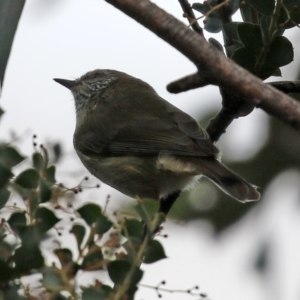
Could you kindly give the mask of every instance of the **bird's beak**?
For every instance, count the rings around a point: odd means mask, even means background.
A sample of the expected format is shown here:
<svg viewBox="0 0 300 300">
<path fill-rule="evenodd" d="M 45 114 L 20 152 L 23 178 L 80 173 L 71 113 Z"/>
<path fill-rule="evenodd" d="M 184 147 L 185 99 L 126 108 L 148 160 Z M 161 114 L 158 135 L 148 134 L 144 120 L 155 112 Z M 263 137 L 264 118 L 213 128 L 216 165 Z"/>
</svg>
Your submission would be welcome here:
<svg viewBox="0 0 300 300">
<path fill-rule="evenodd" d="M 78 83 L 77 81 L 56 78 L 53 79 L 53 80 L 60 84 L 69 89 L 71 89 L 77 85 Z"/>
</svg>

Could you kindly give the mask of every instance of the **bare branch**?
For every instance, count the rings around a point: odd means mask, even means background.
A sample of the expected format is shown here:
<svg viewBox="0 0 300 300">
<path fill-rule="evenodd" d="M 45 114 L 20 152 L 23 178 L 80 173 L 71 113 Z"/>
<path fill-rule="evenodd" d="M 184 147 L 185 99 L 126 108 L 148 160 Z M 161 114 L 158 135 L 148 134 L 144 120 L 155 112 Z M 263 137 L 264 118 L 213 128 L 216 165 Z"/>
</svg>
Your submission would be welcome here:
<svg viewBox="0 0 300 300">
<path fill-rule="evenodd" d="M 184 13 L 188 19 L 189 22 L 194 31 L 203 36 L 203 30 L 200 26 L 196 19 L 195 15 L 188 1 L 186 0 L 178 0 L 181 6 Z"/>
<path fill-rule="evenodd" d="M 202 87 L 212 83 L 207 81 L 207 79 L 202 77 L 199 73 L 189 75 L 183 78 L 177 80 L 168 84 L 167 86 L 167 90 L 171 93 L 178 93 L 182 92 L 201 87 Z"/>
<path fill-rule="evenodd" d="M 291 93 L 300 93 L 300 81 L 280 81 L 276 82 L 270 82 L 266 83 L 281 91 L 284 93 L 288 94 Z"/>
<path fill-rule="evenodd" d="M 270 114 L 278 118 L 295 129 L 300 133 L 300 104 L 272 87 L 265 84 L 259 79 L 227 58 L 218 50 L 213 46 L 206 42 L 204 38 L 191 30 L 178 20 L 147 0 L 105 0 L 109 3 L 113 5 L 143 25 L 156 34 L 179 51 L 193 62 L 201 72 L 201 75 L 212 80 L 228 90 L 237 93 L 242 99 L 246 99 L 256 106 L 261 108 Z"/>
</svg>

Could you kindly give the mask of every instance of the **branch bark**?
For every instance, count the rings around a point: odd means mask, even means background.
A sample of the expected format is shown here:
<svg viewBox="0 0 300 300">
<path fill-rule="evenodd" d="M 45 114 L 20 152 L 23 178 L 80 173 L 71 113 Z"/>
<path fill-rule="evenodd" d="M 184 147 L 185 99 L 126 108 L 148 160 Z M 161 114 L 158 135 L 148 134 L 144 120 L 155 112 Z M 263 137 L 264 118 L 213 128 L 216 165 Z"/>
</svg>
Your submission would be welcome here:
<svg viewBox="0 0 300 300">
<path fill-rule="evenodd" d="M 268 113 L 276 117 L 296 130 L 300 134 L 300 104 L 288 96 L 278 91 L 270 85 L 266 85 L 259 79 L 227 58 L 214 47 L 205 41 L 202 36 L 194 32 L 175 18 L 147 0 L 105 0 L 109 3 L 119 9 L 156 34 L 179 51 L 188 58 L 196 65 L 202 76 L 209 80 L 230 91 L 233 91 L 249 101 L 254 105 L 264 110 Z"/>
</svg>

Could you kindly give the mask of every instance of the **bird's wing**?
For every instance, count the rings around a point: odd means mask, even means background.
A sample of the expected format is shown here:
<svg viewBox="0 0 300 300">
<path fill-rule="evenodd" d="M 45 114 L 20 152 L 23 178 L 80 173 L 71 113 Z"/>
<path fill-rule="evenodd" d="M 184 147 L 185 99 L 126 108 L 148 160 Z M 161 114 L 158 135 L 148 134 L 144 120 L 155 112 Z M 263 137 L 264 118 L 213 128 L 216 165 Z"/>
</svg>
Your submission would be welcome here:
<svg viewBox="0 0 300 300">
<path fill-rule="evenodd" d="M 122 121 L 115 119 L 110 119 L 110 123 L 105 125 L 99 120 L 104 119 L 97 113 L 97 119 L 93 120 L 88 118 L 85 121 L 84 132 L 79 129 L 74 139 L 75 147 L 82 152 L 98 155 L 157 155 L 163 152 L 173 155 L 184 156 L 216 156 L 218 151 L 209 138 L 205 130 L 191 117 L 166 101 L 161 98 L 161 109 L 154 114 L 151 114 L 151 109 L 143 108 L 142 112 L 138 111 L 131 113 L 126 118 L 126 111 L 122 111 Z"/>
</svg>

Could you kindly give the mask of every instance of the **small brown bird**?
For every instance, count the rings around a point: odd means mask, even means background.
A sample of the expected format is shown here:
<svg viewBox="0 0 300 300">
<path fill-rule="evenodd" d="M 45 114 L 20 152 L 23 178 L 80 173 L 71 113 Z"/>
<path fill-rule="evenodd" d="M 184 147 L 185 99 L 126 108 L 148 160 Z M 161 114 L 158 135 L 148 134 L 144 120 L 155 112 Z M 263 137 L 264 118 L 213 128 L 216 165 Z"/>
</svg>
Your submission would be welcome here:
<svg viewBox="0 0 300 300">
<path fill-rule="evenodd" d="M 247 182 L 219 161 L 218 150 L 210 139 L 206 131 L 190 116 L 177 108 L 159 96 L 150 85 L 138 79 L 121 72 L 110 70 L 95 70 L 88 73 L 76 80 L 53 79 L 57 82 L 70 89 L 75 99 L 76 115 L 76 129 L 74 135 L 74 146 L 77 153 L 82 162 L 91 173 L 105 183 L 131 197 L 161 199 L 161 210 L 167 213 L 174 201 L 182 190 L 190 186 L 203 175 L 209 179 L 230 196 L 242 202 L 258 200 L 260 196 L 255 187 Z"/>
</svg>

